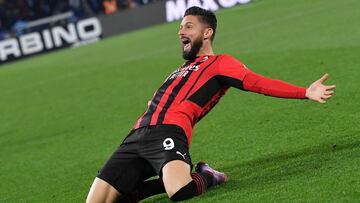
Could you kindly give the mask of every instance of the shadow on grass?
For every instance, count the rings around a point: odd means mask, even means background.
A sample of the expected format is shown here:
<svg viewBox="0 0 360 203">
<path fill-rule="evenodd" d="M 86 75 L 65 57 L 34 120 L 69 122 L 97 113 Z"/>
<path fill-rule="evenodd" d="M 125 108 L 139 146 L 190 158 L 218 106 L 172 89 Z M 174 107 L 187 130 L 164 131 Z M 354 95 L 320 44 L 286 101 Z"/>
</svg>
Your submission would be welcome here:
<svg viewBox="0 0 360 203">
<path fill-rule="evenodd" d="M 334 162 L 334 160 L 342 159 L 344 157 L 349 157 L 353 152 L 353 150 L 360 150 L 360 141 L 356 140 L 349 140 L 341 142 L 340 144 L 331 144 L 306 148 L 298 151 L 271 155 L 258 159 L 246 162 L 240 163 L 235 162 L 236 164 L 219 169 L 226 172 L 230 176 L 230 180 L 226 185 L 219 187 L 211 188 L 207 194 L 201 198 L 212 200 L 219 194 L 226 195 L 235 191 L 252 189 L 258 187 L 268 187 L 281 181 L 286 180 L 298 175 L 312 175 L 317 171 L 321 169 L 331 169 Z M 145 201 L 148 203 L 153 202 L 165 203 L 169 201 L 166 195 L 160 195 Z"/>
<path fill-rule="evenodd" d="M 338 161 L 346 158 L 359 157 L 360 151 L 360 140 L 349 140 L 345 141 L 342 141 L 341 144 L 331 144 L 306 148 L 298 151 L 286 153 L 277 154 L 246 162 L 234 164 L 234 165 L 222 168 L 221 170 L 229 174 L 230 178 L 229 183 L 218 189 L 225 193 L 231 193 L 235 191 L 248 190 L 264 187 L 271 187 L 272 184 L 276 184 L 284 180 L 287 180 L 298 175 L 306 176 L 310 177 L 316 175 L 316 172 L 320 170 L 331 170 Z M 219 194 L 218 192 L 210 192 L 206 197 L 210 198 Z M 357 150 L 358 154 L 354 154 L 354 150 Z M 236 176 L 232 180 L 231 176 Z"/>
</svg>

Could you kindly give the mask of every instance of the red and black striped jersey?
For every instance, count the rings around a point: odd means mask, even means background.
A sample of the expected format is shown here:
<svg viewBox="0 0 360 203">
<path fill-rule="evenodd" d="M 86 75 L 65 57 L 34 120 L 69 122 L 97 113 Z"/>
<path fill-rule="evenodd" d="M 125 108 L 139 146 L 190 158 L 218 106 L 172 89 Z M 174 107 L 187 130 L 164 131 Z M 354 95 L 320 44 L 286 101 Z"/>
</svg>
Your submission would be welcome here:
<svg viewBox="0 0 360 203">
<path fill-rule="evenodd" d="M 201 56 L 192 61 L 188 61 L 168 76 L 162 86 L 155 92 L 153 97 L 148 103 L 148 108 L 138 120 L 133 129 L 151 125 L 170 124 L 177 125 L 183 129 L 187 137 L 190 145 L 194 125 L 210 111 L 218 102 L 230 87 L 235 87 L 243 90 L 255 92 L 271 96 L 287 98 L 305 98 L 306 89 L 289 84 L 279 80 L 270 79 L 252 72 L 244 65 L 234 58 L 228 55 L 213 55 L 209 56 Z"/>
</svg>

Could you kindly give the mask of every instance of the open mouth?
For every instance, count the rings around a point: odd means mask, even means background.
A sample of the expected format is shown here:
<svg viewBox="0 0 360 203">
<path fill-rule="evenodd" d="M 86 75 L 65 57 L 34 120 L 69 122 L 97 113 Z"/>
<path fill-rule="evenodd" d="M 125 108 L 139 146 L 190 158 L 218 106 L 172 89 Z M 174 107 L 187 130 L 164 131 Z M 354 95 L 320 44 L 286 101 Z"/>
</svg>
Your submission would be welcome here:
<svg viewBox="0 0 360 203">
<path fill-rule="evenodd" d="M 182 40 L 181 41 L 183 46 L 183 50 L 186 52 L 190 51 L 191 47 L 191 42 L 189 38 L 185 37 L 184 37 L 180 39 Z"/>
</svg>

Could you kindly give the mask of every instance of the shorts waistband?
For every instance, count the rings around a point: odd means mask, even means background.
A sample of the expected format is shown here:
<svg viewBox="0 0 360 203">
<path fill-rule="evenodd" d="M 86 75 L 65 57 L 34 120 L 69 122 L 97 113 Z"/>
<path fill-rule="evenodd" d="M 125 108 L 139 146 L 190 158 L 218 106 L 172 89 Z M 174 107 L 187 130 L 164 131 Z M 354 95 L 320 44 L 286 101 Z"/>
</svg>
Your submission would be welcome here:
<svg viewBox="0 0 360 203">
<path fill-rule="evenodd" d="M 135 133 L 136 132 L 140 130 L 152 130 L 156 129 L 163 130 L 174 131 L 184 135 L 186 138 L 187 140 L 187 137 L 184 130 L 179 126 L 174 124 L 160 124 L 156 125 L 149 125 L 137 128 L 133 128 L 129 133 L 128 136 Z"/>
</svg>

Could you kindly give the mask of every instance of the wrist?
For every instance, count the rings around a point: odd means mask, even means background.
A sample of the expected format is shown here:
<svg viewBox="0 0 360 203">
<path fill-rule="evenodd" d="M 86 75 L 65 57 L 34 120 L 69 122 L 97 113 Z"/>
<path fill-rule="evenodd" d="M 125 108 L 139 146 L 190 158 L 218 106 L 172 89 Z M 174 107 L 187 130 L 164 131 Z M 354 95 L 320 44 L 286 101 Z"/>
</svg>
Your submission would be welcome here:
<svg viewBox="0 0 360 203">
<path fill-rule="evenodd" d="M 305 88 L 305 93 L 304 97 L 305 99 L 309 99 L 309 89 L 307 88 Z"/>
<path fill-rule="evenodd" d="M 301 89 L 299 93 L 298 98 L 303 99 L 308 99 L 308 89 L 304 87 L 302 88 Z"/>
</svg>

